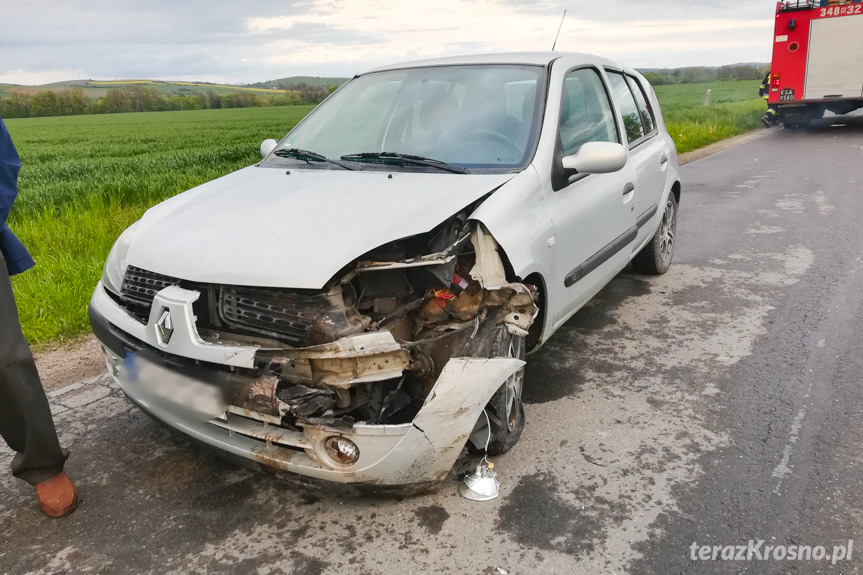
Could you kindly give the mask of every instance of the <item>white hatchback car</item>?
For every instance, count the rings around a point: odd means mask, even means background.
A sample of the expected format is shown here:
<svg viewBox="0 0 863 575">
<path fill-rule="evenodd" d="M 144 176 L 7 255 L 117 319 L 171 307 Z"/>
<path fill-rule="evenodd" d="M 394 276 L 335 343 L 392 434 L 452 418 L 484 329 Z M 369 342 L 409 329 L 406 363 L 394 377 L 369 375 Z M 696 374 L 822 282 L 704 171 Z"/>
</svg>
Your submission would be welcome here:
<svg viewBox="0 0 863 575">
<path fill-rule="evenodd" d="M 634 269 L 653 274 L 666 271 L 672 260 L 680 185 L 675 145 L 667 133 L 654 92 L 641 74 L 604 59 L 584 54 L 520 53 L 439 59 L 389 66 L 355 76 L 281 139 L 261 144 L 263 161 L 188 191 L 152 208 L 117 239 L 91 301 L 89 320 L 106 353 L 109 369 L 129 398 L 158 420 L 198 441 L 277 469 L 347 484 L 424 485 L 442 481 L 464 448 L 496 454 L 509 450 L 521 435 L 525 418 L 521 400 L 525 351 L 535 349 L 631 261 Z"/>
</svg>

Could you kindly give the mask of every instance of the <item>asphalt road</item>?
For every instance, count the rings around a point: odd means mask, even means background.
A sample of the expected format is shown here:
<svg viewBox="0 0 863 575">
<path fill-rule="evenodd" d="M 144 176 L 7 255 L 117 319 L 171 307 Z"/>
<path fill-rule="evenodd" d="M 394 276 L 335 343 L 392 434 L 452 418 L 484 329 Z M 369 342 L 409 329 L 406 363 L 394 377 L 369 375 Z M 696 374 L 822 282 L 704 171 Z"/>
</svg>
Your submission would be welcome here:
<svg viewBox="0 0 863 575">
<path fill-rule="evenodd" d="M 500 574 L 863 573 L 863 473 L 860 450 L 863 440 L 863 358 L 863 222 L 863 124 L 796 132 L 782 130 L 684 166 L 676 261 L 667 275 L 655 278 L 624 272 L 529 360 L 525 394 L 528 425 L 518 446 L 495 461 L 501 482 L 500 499 L 483 503 L 465 500 L 457 494 L 458 476 L 477 462 L 465 457 L 437 493 L 413 497 L 361 497 L 309 487 L 223 460 L 170 434 L 132 407 L 105 375 L 51 393 L 61 440 L 74 451 L 67 468 L 80 486 L 81 508 L 66 520 L 49 520 L 39 512 L 30 487 L 4 474 L 0 479 L 0 573 L 145 573 L 372 574 L 455 573 Z M 0 450 L 0 469 L 8 469 L 10 453 Z"/>
</svg>

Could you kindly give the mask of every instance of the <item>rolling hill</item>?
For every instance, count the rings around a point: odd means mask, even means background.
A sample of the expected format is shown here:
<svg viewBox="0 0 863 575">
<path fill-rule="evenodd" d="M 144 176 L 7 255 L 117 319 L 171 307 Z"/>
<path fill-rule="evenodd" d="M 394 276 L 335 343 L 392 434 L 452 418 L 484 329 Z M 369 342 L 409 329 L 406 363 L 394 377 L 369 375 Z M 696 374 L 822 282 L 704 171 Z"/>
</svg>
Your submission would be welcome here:
<svg viewBox="0 0 863 575">
<path fill-rule="evenodd" d="M 263 94 L 281 90 L 285 86 L 304 83 L 311 86 L 342 85 L 348 78 L 336 78 L 297 76 L 250 84 L 236 85 L 175 81 L 166 81 L 142 79 L 103 80 L 73 80 L 33 86 L 12 84 L 0 84 L 0 97 L 6 97 L 14 93 L 32 95 L 44 91 L 59 91 L 72 88 L 82 88 L 87 98 L 96 99 L 105 96 L 110 89 L 137 87 L 155 88 L 166 95 L 191 95 L 214 92 L 220 96 L 240 92 L 249 92 Z"/>
</svg>

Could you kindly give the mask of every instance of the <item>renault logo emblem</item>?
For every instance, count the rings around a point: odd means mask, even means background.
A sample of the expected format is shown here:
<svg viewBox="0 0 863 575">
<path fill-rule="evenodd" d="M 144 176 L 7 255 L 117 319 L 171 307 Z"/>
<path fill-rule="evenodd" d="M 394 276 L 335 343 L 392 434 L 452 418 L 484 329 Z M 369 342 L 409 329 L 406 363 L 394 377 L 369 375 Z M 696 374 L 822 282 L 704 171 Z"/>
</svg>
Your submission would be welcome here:
<svg viewBox="0 0 863 575">
<path fill-rule="evenodd" d="M 169 310 L 165 308 L 162 312 L 155 326 L 158 338 L 162 344 L 168 344 L 174 331 L 173 322 Z"/>
</svg>

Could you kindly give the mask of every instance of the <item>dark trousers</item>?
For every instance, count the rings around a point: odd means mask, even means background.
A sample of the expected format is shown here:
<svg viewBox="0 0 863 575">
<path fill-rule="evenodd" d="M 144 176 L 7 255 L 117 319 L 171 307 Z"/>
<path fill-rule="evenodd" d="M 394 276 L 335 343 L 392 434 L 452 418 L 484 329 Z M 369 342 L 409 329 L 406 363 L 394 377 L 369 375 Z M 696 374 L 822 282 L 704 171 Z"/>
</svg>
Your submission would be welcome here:
<svg viewBox="0 0 863 575">
<path fill-rule="evenodd" d="M 0 250 L 0 433 L 10 448 L 17 452 L 13 459 L 12 466 L 13 475 L 22 479 L 33 485 L 51 478 L 62 471 L 68 452 L 60 447 L 47 399 L 34 363 L 32 354 L 22 332 L 9 276 L 3 254 Z"/>
</svg>

